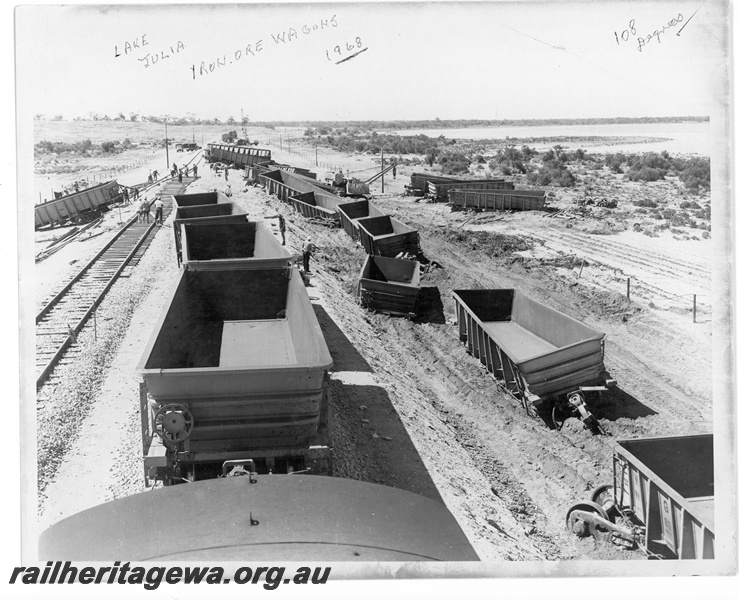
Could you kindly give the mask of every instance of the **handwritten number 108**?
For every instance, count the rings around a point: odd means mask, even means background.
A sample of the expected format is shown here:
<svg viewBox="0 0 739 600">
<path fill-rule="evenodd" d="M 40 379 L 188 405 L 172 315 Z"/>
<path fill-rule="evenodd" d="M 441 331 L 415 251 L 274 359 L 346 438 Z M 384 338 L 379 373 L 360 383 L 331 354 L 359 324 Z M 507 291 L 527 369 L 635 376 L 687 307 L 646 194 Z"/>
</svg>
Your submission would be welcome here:
<svg viewBox="0 0 739 600">
<path fill-rule="evenodd" d="M 636 35 L 635 23 L 635 19 L 630 19 L 628 28 L 621 31 L 620 36 L 618 32 L 614 31 L 614 35 L 616 38 L 617 44 L 620 45 L 620 41 L 628 42 L 630 35 Z"/>
<path fill-rule="evenodd" d="M 360 37 L 356 37 L 354 41 L 355 43 L 354 45 L 347 42 L 345 43 L 346 51 L 350 52 L 355 48 L 362 48 L 362 43 Z M 333 53 L 339 56 L 343 55 L 342 54 L 342 45 L 336 45 L 333 49 Z M 326 50 L 326 55 L 328 60 L 330 61 L 332 60 L 328 50 Z"/>
</svg>

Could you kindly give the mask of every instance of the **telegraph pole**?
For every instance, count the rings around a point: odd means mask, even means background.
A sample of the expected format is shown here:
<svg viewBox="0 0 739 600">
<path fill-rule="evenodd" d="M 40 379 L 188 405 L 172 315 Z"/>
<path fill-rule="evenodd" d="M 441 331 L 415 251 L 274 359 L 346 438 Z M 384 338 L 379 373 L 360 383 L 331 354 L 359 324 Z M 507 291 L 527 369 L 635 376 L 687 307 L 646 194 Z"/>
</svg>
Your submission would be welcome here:
<svg viewBox="0 0 739 600">
<path fill-rule="evenodd" d="M 381 147 L 381 171 L 384 171 L 384 147 L 385 146 Z M 384 193 L 384 172 L 381 176 L 381 193 L 385 194 Z"/>
<path fill-rule="evenodd" d="M 169 164 L 170 166 L 168 155 L 168 143 L 167 122 L 167 118 L 165 115 L 165 141 L 166 161 L 167 165 L 166 169 L 169 170 Z"/>
</svg>

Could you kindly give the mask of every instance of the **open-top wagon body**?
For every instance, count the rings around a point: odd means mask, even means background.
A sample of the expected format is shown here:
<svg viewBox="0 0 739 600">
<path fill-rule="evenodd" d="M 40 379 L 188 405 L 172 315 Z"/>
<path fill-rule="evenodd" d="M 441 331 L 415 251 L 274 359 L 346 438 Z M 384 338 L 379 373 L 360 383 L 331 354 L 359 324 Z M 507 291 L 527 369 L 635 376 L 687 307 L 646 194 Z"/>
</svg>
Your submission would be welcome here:
<svg viewBox="0 0 739 600">
<path fill-rule="evenodd" d="M 293 255 L 279 242 L 263 222 L 247 222 L 243 214 L 240 222 L 223 222 L 223 219 L 239 219 L 238 215 L 231 217 L 221 217 L 187 220 L 179 225 L 179 236 L 182 246 L 182 263 L 185 269 L 255 269 L 288 267 Z"/>
<path fill-rule="evenodd" d="M 363 307 L 390 315 L 410 317 L 415 316 L 415 306 L 420 290 L 420 263 L 415 261 L 368 255 L 363 266 L 358 285 L 358 291 L 360 302 Z"/>
<path fill-rule="evenodd" d="M 460 340 L 466 343 L 469 352 L 479 359 L 506 390 L 521 400 L 526 408 L 548 409 L 554 400 L 554 407 L 570 405 L 587 421 L 593 416 L 579 409 L 580 402 L 584 403 L 584 392 L 601 391 L 616 383 L 606 377 L 604 362 L 604 334 L 593 329 L 566 315 L 528 298 L 514 289 L 488 289 L 484 290 L 457 290 L 453 291 Z M 560 401 L 566 397 L 564 405 Z"/>
<path fill-rule="evenodd" d="M 123 194 L 116 180 L 103 183 L 39 204 L 34 207 L 36 229 L 47 226 L 52 226 L 82 218 L 89 213 L 93 213 L 123 199 Z"/>
<path fill-rule="evenodd" d="M 141 394 L 146 477 L 172 482 L 179 478 L 200 479 L 209 468 L 218 470 L 226 460 L 253 459 L 263 468 L 302 468 L 314 446 L 326 447 L 327 371 L 333 363 L 303 283 L 295 268 L 273 269 L 251 270 L 183 270 L 137 367 L 151 398 L 147 409 L 145 392 Z M 282 467 L 274 459 L 288 461 Z"/>
</svg>

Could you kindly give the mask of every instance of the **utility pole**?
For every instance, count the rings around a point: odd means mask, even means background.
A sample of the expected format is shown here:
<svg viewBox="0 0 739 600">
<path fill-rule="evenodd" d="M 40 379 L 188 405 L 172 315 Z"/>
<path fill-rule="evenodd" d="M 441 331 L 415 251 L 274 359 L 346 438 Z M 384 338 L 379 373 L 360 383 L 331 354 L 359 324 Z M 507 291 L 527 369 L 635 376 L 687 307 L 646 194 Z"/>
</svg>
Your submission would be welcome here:
<svg viewBox="0 0 739 600">
<path fill-rule="evenodd" d="M 315 163 L 317 167 L 318 165 L 318 158 L 317 145 L 317 141 L 315 141 Z"/>
<path fill-rule="evenodd" d="M 167 170 L 169 170 L 169 164 L 170 166 L 168 155 L 168 141 L 167 122 L 167 118 L 165 115 L 165 146 L 166 156 Z"/>
<path fill-rule="evenodd" d="M 381 147 L 381 171 L 384 171 L 384 147 L 385 146 Z M 381 177 L 381 191 L 384 195 L 384 172 Z"/>
</svg>

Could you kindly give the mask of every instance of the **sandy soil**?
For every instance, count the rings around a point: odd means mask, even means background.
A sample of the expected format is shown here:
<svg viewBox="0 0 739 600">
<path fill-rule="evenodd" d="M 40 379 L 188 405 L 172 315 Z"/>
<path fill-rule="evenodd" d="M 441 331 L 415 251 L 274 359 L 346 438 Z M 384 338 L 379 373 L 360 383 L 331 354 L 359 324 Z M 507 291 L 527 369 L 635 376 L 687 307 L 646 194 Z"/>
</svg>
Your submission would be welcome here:
<svg viewBox="0 0 739 600">
<path fill-rule="evenodd" d="M 445 501 L 484 560 L 641 559 L 641 555 L 569 536 L 563 524 L 568 506 L 588 496 L 588 490 L 611 479 L 611 449 L 616 439 L 711 432 L 711 328 L 709 299 L 703 296 L 698 323 L 693 324 L 689 300 L 683 306 L 674 296 L 688 289 L 710 291 L 708 251 L 711 241 L 666 243 L 631 232 L 605 236 L 585 233 L 590 223 L 556 219 L 539 214 L 473 216 L 401 196 L 412 167 L 400 167 L 397 179 L 385 178 L 385 191 L 372 199 L 384 211 L 419 229 L 424 254 L 435 265 L 421 278 L 425 293 L 435 310 L 416 322 L 367 313 L 358 306 L 353 293 L 365 253 L 339 229 L 309 223 L 275 198 L 232 177 L 233 197 L 257 220 L 280 212 L 287 217 L 287 246 L 296 253 L 308 235 L 318 245 L 310 293 L 335 362 L 331 391 L 331 414 L 336 474 L 399 487 Z M 541 419 L 528 417 L 515 400 L 498 390 L 488 374 L 457 339 L 451 290 L 473 287 L 512 287 L 607 334 L 606 366 L 620 386 L 589 405 L 609 434 L 594 437 L 572 418 L 560 432 L 548 429 Z M 175 273 L 170 229 L 164 227 L 132 277 L 148 277 L 147 294 L 132 316 L 131 324 L 78 437 L 41 501 L 41 521 L 44 526 L 86 507 L 143 489 L 138 416 L 138 388 L 134 370 Z M 538 251 L 527 257 L 509 260 L 491 257 L 476 246 L 473 235 L 483 229 L 535 238 Z M 375 156 L 346 157 L 327 151 L 321 159 L 357 173 L 372 173 L 377 165 Z M 582 270 L 547 264 L 547 258 L 572 254 L 588 262 Z M 204 177 L 189 187 L 192 192 L 225 188 L 225 182 L 206 171 Z M 626 276 L 632 277 L 632 302 L 607 302 L 596 291 L 624 294 Z M 308 149 L 302 156 L 274 151 L 275 161 L 311 167 Z M 450 240 L 450 233 L 465 231 L 472 237 L 463 242 Z M 56 264 L 71 261 L 73 250 Z"/>
</svg>

